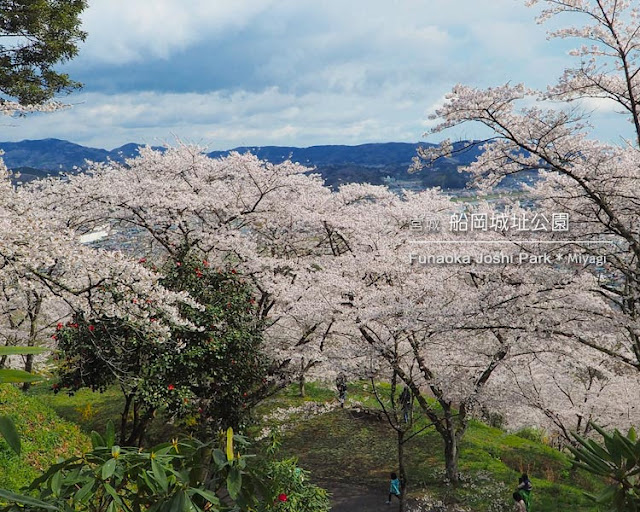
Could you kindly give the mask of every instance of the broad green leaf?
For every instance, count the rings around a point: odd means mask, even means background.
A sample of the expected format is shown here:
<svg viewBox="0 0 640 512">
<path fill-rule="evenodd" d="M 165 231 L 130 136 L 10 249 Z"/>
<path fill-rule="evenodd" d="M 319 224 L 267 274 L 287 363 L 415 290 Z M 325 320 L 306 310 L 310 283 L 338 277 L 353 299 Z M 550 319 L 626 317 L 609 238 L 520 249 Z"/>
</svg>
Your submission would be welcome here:
<svg viewBox="0 0 640 512">
<path fill-rule="evenodd" d="M 0 435 L 2 435 L 10 447 L 16 454 L 20 455 L 21 451 L 21 447 L 20 438 L 18 433 L 13 422 L 10 417 L 6 416 L 0 416 Z"/>
<path fill-rule="evenodd" d="M 34 375 L 24 371 L 15 369 L 0 369 L 0 383 L 13 383 L 36 382 L 42 380 L 41 376 Z"/>
<path fill-rule="evenodd" d="M 227 479 L 227 489 L 231 498 L 235 501 L 240 493 L 242 483 L 242 476 L 240 472 L 237 468 L 233 467 L 229 472 Z"/>
<path fill-rule="evenodd" d="M 18 355 L 39 354 L 45 352 L 47 349 L 40 347 L 10 346 L 2 346 L 0 349 L 0 356 Z"/>
<path fill-rule="evenodd" d="M 0 489 L 0 498 L 12 503 L 18 503 L 33 507 L 49 510 L 55 511 L 59 511 L 58 507 L 44 502 L 28 496 L 19 495 L 3 489 Z"/>
<path fill-rule="evenodd" d="M 101 473 L 102 475 L 102 479 L 105 480 L 109 479 L 114 473 L 115 471 L 117 462 L 116 459 L 110 458 L 102 467 Z"/>
<path fill-rule="evenodd" d="M 104 484 L 105 489 L 109 495 L 113 498 L 114 502 L 121 507 L 123 507 L 123 503 L 120 497 L 117 492 L 112 486 L 107 483 Z"/>
<path fill-rule="evenodd" d="M 213 450 L 213 457 L 214 461 L 219 468 L 222 468 L 227 462 L 227 460 L 224 453 L 220 449 L 217 449 Z"/>
<path fill-rule="evenodd" d="M 54 495 L 54 496 L 59 497 L 62 486 L 62 479 L 63 477 L 61 472 L 56 472 L 52 477 L 50 481 L 50 487 Z"/>
<path fill-rule="evenodd" d="M 106 443 L 105 446 L 109 448 L 113 446 L 115 442 L 115 431 L 113 421 L 109 420 L 107 423 L 106 427 L 106 431 L 104 439 L 105 443 Z"/>
<path fill-rule="evenodd" d="M 214 505 L 218 505 L 219 503 L 219 499 L 213 492 L 202 489 L 193 488 L 189 490 L 193 494 L 197 494 L 204 498 L 206 500 Z"/>
<path fill-rule="evenodd" d="M 98 432 L 94 431 L 92 431 L 90 435 L 92 443 L 92 446 L 94 450 L 98 448 L 106 446 L 105 442 L 103 438 Z"/>
<path fill-rule="evenodd" d="M 160 510 L 168 512 L 186 512 L 188 509 L 185 508 L 186 504 L 185 498 L 186 498 L 185 494 L 181 490 L 174 495 L 170 501 L 165 504 Z"/>
<path fill-rule="evenodd" d="M 95 479 L 92 479 L 87 483 L 76 493 L 74 497 L 75 501 L 81 503 L 87 498 L 93 494 L 93 487 L 95 483 Z"/>
<path fill-rule="evenodd" d="M 166 494 L 168 491 L 168 481 L 165 472 L 158 462 L 152 459 L 151 463 L 152 467 L 153 476 L 162 489 Z"/>
</svg>

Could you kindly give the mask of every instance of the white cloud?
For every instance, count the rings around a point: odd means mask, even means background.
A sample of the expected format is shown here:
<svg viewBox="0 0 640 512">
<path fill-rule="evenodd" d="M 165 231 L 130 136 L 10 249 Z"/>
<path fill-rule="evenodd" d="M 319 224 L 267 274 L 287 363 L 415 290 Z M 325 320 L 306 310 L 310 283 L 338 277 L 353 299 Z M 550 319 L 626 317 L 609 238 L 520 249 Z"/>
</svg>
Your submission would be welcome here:
<svg viewBox="0 0 640 512">
<path fill-rule="evenodd" d="M 115 63 L 138 61 L 144 58 L 167 58 L 172 54 L 206 38 L 222 37 L 226 31 L 242 28 L 272 4 L 272 0 L 244 0 L 222 1 L 197 0 L 107 0 L 92 0 L 89 7 L 83 14 L 83 29 L 88 32 L 88 38 L 81 51 L 84 57 Z"/>
<path fill-rule="evenodd" d="M 417 141 L 422 136 L 421 113 L 428 101 L 429 91 L 423 90 L 418 94 L 410 95 L 402 83 L 377 95 L 365 96 L 340 92 L 312 92 L 296 95 L 271 88 L 258 92 L 214 92 L 207 94 L 163 94 L 147 92 L 114 95 L 94 94 L 82 94 L 73 108 L 52 115 L 13 120 L 15 126 L 11 131 L 11 140 L 19 140 L 25 138 L 57 137 L 88 145 L 111 148 L 131 141 L 155 144 L 172 139 L 173 135 L 205 144 L 213 149 L 224 149 L 241 145 L 310 145 L 322 143 L 336 143 L 355 144 L 364 141 Z"/>
</svg>

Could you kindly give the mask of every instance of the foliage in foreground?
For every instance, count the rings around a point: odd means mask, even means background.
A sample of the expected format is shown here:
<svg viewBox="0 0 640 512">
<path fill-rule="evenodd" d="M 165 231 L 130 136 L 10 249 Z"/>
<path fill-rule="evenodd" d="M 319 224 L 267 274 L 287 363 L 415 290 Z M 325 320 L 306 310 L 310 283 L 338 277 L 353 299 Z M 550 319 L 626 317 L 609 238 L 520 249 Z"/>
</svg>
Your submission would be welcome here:
<svg viewBox="0 0 640 512">
<path fill-rule="evenodd" d="M 218 441 L 204 443 L 194 439 L 175 440 L 157 446 L 148 451 L 115 445 L 115 429 L 110 421 L 104 437 L 95 432 L 91 433 L 93 449 L 82 456 L 75 456 L 53 465 L 32 483 L 28 490 L 38 497 L 19 495 L 9 491 L 0 490 L 0 498 L 6 502 L 2 512 L 51 510 L 61 512 L 84 510 L 91 512 L 141 512 L 218 512 L 234 510 L 264 512 L 280 510 L 287 511 L 326 512 L 329 508 L 326 492 L 305 481 L 305 473 L 297 467 L 294 460 L 278 461 L 239 453 L 251 450 L 245 437 L 234 435 L 231 428 Z"/>
<path fill-rule="evenodd" d="M 611 483 L 598 495 L 593 497 L 597 503 L 608 505 L 613 510 L 620 512 L 637 512 L 640 508 L 640 440 L 638 440 L 634 428 L 630 429 L 627 436 L 622 435 L 617 429 L 611 435 L 597 426 L 593 425 L 603 438 L 604 446 L 593 440 L 587 440 L 579 436 L 575 436 L 580 444 L 578 448 L 569 448 L 574 454 L 577 460 L 577 465 L 590 472 L 606 478 Z"/>
</svg>

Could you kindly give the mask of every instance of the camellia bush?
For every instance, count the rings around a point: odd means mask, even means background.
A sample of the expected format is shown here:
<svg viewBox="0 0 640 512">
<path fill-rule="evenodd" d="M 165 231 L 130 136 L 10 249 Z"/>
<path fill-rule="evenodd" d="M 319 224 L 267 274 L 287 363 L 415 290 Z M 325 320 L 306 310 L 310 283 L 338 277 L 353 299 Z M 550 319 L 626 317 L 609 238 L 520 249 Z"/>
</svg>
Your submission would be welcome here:
<svg viewBox="0 0 640 512">
<path fill-rule="evenodd" d="M 152 330 L 146 331 L 140 328 L 140 323 L 106 316 L 91 319 L 78 316 L 66 324 L 59 324 L 54 335 L 58 343 L 58 383 L 54 384 L 57 390 L 66 389 L 72 392 L 83 387 L 103 392 L 108 386 L 116 384 L 122 389 L 125 398 L 120 429 L 120 439 L 123 444 L 141 444 L 146 429 L 158 410 L 179 418 L 189 418 L 201 435 L 209 435 L 227 427 L 239 428 L 245 424 L 256 393 L 266 382 L 267 362 L 262 351 L 262 333 L 260 321 L 255 313 L 251 287 L 232 269 L 212 269 L 206 260 L 187 256 L 166 263 L 162 284 L 172 291 L 189 293 L 196 304 L 181 307 L 181 315 L 189 322 L 185 325 L 173 325 L 168 340 L 159 341 Z M 150 325 L 161 320 L 150 316 L 147 321 Z"/>
</svg>

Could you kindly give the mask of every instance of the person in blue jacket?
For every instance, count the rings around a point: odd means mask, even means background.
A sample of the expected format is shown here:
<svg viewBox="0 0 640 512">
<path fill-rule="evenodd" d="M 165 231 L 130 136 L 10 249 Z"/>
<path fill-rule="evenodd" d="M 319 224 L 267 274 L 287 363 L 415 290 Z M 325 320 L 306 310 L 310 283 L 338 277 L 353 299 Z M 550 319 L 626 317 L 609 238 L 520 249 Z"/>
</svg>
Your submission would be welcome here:
<svg viewBox="0 0 640 512">
<path fill-rule="evenodd" d="M 394 472 L 390 474 L 391 479 L 388 499 L 385 504 L 390 504 L 391 502 L 392 496 L 396 496 L 400 500 L 401 492 L 400 488 L 401 486 L 400 481 L 397 476 Z"/>
</svg>

